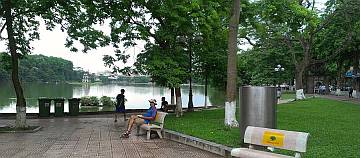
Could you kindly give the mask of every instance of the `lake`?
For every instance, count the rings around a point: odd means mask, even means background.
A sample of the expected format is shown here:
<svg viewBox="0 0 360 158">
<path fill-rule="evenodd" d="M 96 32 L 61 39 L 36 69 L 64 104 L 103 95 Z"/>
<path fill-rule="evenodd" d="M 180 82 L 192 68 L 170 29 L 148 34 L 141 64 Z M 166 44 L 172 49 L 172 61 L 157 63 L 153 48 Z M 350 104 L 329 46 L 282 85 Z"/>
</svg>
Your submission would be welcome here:
<svg viewBox="0 0 360 158">
<path fill-rule="evenodd" d="M 25 96 L 27 104 L 27 113 L 38 113 L 38 97 L 44 97 L 55 98 L 59 97 L 68 98 L 79 98 L 85 96 L 96 96 L 99 98 L 102 96 L 115 97 L 119 93 L 121 89 L 126 89 L 125 96 L 127 100 L 126 105 L 126 109 L 147 109 L 149 106 L 148 100 L 152 98 L 156 99 L 158 103 L 157 107 L 160 108 L 161 101 L 161 97 L 166 97 L 166 99 L 170 104 L 170 99 L 171 93 L 170 89 L 164 87 L 160 87 L 153 84 L 89 84 L 77 85 L 71 84 L 39 83 L 24 83 L 23 86 Z M 16 96 L 11 82 L 0 82 L 0 113 L 16 113 Z M 217 90 L 214 88 L 209 87 L 208 90 L 207 105 L 210 106 L 214 105 L 221 106 L 224 104 L 225 92 Z M 204 85 L 193 85 L 193 101 L 194 107 L 203 107 L 205 102 L 204 89 Z M 183 107 L 187 107 L 189 87 L 188 85 L 181 86 L 182 104 Z M 80 107 L 80 112 L 91 111 L 113 111 L 113 107 L 94 107 L 97 109 L 91 109 Z M 66 99 L 63 111 L 68 112 L 68 104 Z M 54 107 L 52 102 L 51 112 L 54 112 Z"/>
</svg>

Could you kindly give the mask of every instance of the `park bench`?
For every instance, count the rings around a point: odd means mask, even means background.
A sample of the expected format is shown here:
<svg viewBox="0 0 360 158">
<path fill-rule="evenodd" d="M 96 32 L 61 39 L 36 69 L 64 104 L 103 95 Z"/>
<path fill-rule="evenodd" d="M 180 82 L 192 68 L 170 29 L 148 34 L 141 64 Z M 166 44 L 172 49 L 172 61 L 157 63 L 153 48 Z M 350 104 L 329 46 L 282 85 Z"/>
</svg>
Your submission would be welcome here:
<svg viewBox="0 0 360 158">
<path fill-rule="evenodd" d="M 167 111 L 172 110 L 172 112 L 175 112 L 176 106 L 176 104 L 167 104 L 169 105 L 165 105 L 164 108 L 164 112 L 169 112 Z"/>
<path fill-rule="evenodd" d="M 309 136 L 309 133 L 289 131 L 284 130 L 280 130 L 265 128 L 249 126 L 246 129 L 244 137 L 244 143 L 249 144 L 249 148 L 235 148 L 231 150 L 231 156 L 245 158 L 300 158 L 302 153 L 306 153 L 307 140 Z M 254 145 L 259 146 L 267 147 L 272 149 L 276 148 L 288 150 L 296 152 L 294 157 L 285 155 L 282 155 L 270 152 L 264 151 L 256 150 Z"/>
<path fill-rule="evenodd" d="M 151 131 L 156 131 L 160 138 L 162 138 L 162 133 L 161 133 L 163 129 L 164 121 L 165 117 L 167 114 L 168 113 L 158 111 L 156 114 L 155 120 L 153 121 L 149 124 L 144 124 L 137 126 L 137 133 L 139 136 L 140 130 L 140 129 L 145 130 L 147 134 L 147 139 L 151 139 L 150 138 Z"/>
</svg>

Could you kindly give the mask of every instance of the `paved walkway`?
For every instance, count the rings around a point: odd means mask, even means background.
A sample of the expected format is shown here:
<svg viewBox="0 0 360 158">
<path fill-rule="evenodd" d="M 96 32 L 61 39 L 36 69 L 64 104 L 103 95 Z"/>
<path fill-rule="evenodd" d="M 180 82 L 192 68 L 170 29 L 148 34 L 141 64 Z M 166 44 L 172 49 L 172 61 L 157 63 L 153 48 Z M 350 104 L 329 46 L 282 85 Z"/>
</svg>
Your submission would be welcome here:
<svg viewBox="0 0 360 158">
<path fill-rule="evenodd" d="M 318 97 L 330 99 L 334 100 L 343 101 L 351 102 L 356 104 L 360 104 L 360 99 L 358 98 L 349 98 L 348 96 L 344 96 L 328 95 L 316 95 L 316 97 Z"/>
<path fill-rule="evenodd" d="M 156 139 L 146 140 L 145 136 L 138 136 L 132 135 L 127 139 L 120 138 L 120 134 L 124 131 L 125 126 L 125 122 L 121 122 L 114 123 L 112 118 L 53 118 L 49 119 L 28 119 L 28 125 L 41 125 L 43 129 L 35 133 L 0 133 L 0 157 L 27 157 L 31 158 L 48 157 L 54 158 L 59 157 L 68 157 L 72 158 L 79 157 L 94 157 L 113 158 L 117 157 L 122 158 L 171 158 L 180 158 L 184 157 L 195 158 L 215 158 L 220 156 L 185 145 L 164 139 Z M 13 124 L 15 120 L 1 119 L 0 124 Z"/>
</svg>

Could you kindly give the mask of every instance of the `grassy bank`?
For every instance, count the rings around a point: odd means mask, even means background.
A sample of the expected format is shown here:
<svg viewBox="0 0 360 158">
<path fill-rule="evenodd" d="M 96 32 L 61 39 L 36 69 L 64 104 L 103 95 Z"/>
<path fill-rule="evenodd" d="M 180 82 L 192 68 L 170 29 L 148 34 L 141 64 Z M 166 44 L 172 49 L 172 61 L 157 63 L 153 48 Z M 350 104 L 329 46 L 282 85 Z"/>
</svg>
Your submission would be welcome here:
<svg viewBox="0 0 360 158">
<path fill-rule="evenodd" d="M 284 104 L 278 106 L 278 129 L 282 129 L 296 131 L 302 131 L 310 133 L 310 138 L 308 142 L 308 150 L 305 156 L 309 158 L 328 157 L 336 158 L 341 157 L 360 157 L 360 105 L 338 101 L 316 98 Z M 171 115 L 166 118 L 165 124 L 165 128 L 173 130 L 207 140 L 233 147 L 237 147 L 240 146 L 240 133 L 239 128 L 233 128 L 231 129 L 224 127 L 223 123 L 224 115 L 224 109 L 217 109 L 215 110 L 206 110 L 198 112 L 189 113 L 185 113 L 183 118 L 176 118 L 175 116 Z"/>
</svg>

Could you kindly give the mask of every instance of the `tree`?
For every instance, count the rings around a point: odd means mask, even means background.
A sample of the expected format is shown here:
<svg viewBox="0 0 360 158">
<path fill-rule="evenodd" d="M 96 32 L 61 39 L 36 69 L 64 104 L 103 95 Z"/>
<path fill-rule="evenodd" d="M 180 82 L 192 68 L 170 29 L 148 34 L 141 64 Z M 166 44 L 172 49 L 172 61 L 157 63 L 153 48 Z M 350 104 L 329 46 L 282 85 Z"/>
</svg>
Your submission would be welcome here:
<svg viewBox="0 0 360 158">
<path fill-rule="evenodd" d="M 28 41 L 39 37 L 36 33 L 30 35 L 28 39 L 24 34 L 32 29 L 37 29 L 38 23 L 35 21 L 31 20 L 35 16 L 32 14 L 20 14 L 26 9 L 20 6 L 25 4 L 15 4 L 10 0 L 5 0 L 0 3 L 0 11 L 1 19 L 4 20 L 2 28 L 0 34 L 1 34 L 5 27 L 7 32 L 8 38 L 7 36 L 9 50 L 11 55 L 11 77 L 16 94 L 17 99 L 16 108 L 17 113 L 16 118 L 16 127 L 21 128 L 27 128 L 26 119 L 26 104 L 24 96 L 22 87 L 19 79 L 18 72 L 18 61 L 21 56 L 20 52 L 21 53 L 26 54 L 29 52 Z"/>
<path fill-rule="evenodd" d="M 229 24 L 228 43 L 228 52 L 227 73 L 227 85 L 226 92 L 225 113 L 225 124 L 226 126 L 237 127 L 238 125 L 235 114 L 236 110 L 236 101 L 237 83 L 237 66 L 236 62 L 237 58 L 236 55 L 238 50 L 237 43 L 237 38 L 239 25 L 240 9 L 240 0 L 233 0 L 233 3 L 231 12 L 231 16 Z"/>
<path fill-rule="evenodd" d="M 322 52 L 317 54 L 318 59 L 329 59 L 325 57 L 327 56 L 340 48 L 341 48 L 338 54 L 334 54 L 334 58 L 329 60 L 324 60 L 330 64 L 327 65 L 333 65 L 333 69 L 329 69 L 328 72 L 334 69 L 338 69 L 338 74 L 332 72 L 332 76 L 337 76 L 337 83 L 338 91 L 340 91 L 340 87 L 344 85 L 344 73 L 349 70 L 350 66 L 353 66 L 353 72 L 351 72 L 355 75 L 351 78 L 352 86 L 357 93 L 360 90 L 359 79 L 356 74 L 359 72 L 359 46 L 360 12 L 360 8 L 359 10 L 360 3 L 359 1 L 353 0 L 340 1 L 336 0 L 330 0 L 326 3 L 327 7 L 325 11 L 326 11 L 326 15 L 331 16 L 333 22 L 328 25 L 327 29 L 320 33 L 322 38 L 317 41 L 318 50 Z M 350 38 L 343 38 L 347 36 Z"/>
<path fill-rule="evenodd" d="M 94 43 L 98 42 L 101 45 L 109 41 L 103 41 L 97 42 L 101 39 L 94 39 L 91 33 L 93 33 L 91 29 L 85 30 L 83 32 L 87 33 L 87 40 L 83 40 L 84 34 L 73 34 L 79 26 L 78 24 L 82 22 L 81 20 L 89 17 L 79 17 L 77 14 L 83 15 L 80 8 L 79 2 L 61 1 L 49 1 L 35 0 L 31 1 L 21 0 L 14 1 L 10 0 L 4 0 L 0 2 L 0 25 L 0 36 L 6 27 L 7 37 L 1 37 L 0 40 L 6 40 L 9 52 L 11 56 L 11 78 L 16 94 L 17 99 L 16 108 L 17 113 L 16 118 L 16 127 L 21 128 L 27 127 L 26 120 L 26 104 L 21 83 L 19 79 L 19 71 L 18 67 L 19 63 L 19 59 L 31 52 L 30 42 L 39 38 L 38 27 L 41 19 L 44 20 L 49 30 L 53 30 L 56 24 L 61 24 L 61 30 L 68 29 L 69 36 L 74 37 L 78 37 L 77 39 L 81 40 L 81 43 L 85 45 L 84 51 L 95 47 Z M 97 34 L 97 38 L 102 36 Z M 67 42 L 68 46 L 70 41 Z M 76 28 L 72 26 L 77 26 Z"/>
<path fill-rule="evenodd" d="M 295 68 L 296 89 L 304 89 L 304 84 L 303 80 L 309 69 L 312 65 L 320 64 L 333 59 L 347 47 L 346 41 L 350 40 L 352 36 L 350 20 L 346 21 L 347 25 L 336 32 L 336 36 L 332 35 L 329 37 L 341 37 L 336 40 L 337 42 L 335 48 L 330 51 L 326 51 L 317 49 L 316 42 L 318 38 L 321 42 L 321 34 L 330 28 L 337 21 L 335 17 L 349 17 L 349 12 L 342 9 L 334 9 L 321 16 L 314 10 L 313 4 L 306 2 L 293 0 L 293 1 L 282 0 L 282 1 L 267 0 L 263 1 L 258 1 L 254 3 L 256 12 L 251 21 L 253 20 L 252 27 L 255 31 L 251 36 L 256 43 L 254 46 L 259 48 L 266 49 L 276 48 L 280 46 L 286 48 L 288 53 Z M 325 58 L 319 59 L 317 54 L 325 54 Z"/>
<path fill-rule="evenodd" d="M 181 46 L 177 39 L 180 35 L 191 39 L 195 33 L 201 36 L 201 28 L 210 27 L 206 22 L 212 20 L 220 23 L 227 19 L 221 19 L 215 16 L 211 17 L 207 15 L 216 15 L 217 9 L 222 8 L 222 1 L 162 1 L 158 0 L 152 1 L 134 1 L 126 0 L 124 1 L 118 1 L 100 2 L 94 1 L 82 4 L 85 14 L 77 15 L 77 17 L 89 19 L 87 25 L 82 25 L 84 20 L 80 21 L 76 18 L 74 28 L 85 27 L 92 24 L 103 23 L 106 19 L 110 20 L 110 24 L 111 32 L 109 36 L 99 37 L 105 41 L 108 39 L 115 48 L 119 48 L 113 56 L 105 56 L 104 61 L 108 66 L 113 68 L 115 72 L 119 72 L 127 74 L 138 73 L 149 74 L 157 84 L 165 86 L 175 86 L 175 92 L 178 98 L 180 98 L 180 84 L 186 82 L 187 76 L 191 75 L 188 71 L 187 52 L 190 48 L 186 46 Z M 116 65 L 116 61 L 124 61 L 128 58 L 120 48 L 119 44 L 122 43 L 124 47 L 134 46 L 139 39 L 146 42 L 145 50 L 138 57 L 138 61 L 136 64 L 136 70 L 128 67 L 121 68 Z M 71 29 L 69 35 L 68 46 L 73 47 L 74 40 L 78 40 L 85 43 L 93 38 L 86 36 L 90 33 L 83 31 L 88 29 Z M 103 34 L 98 30 L 92 30 L 91 35 L 98 36 Z M 94 48 L 100 45 L 94 44 L 93 47 L 89 47 L 85 50 Z M 178 109 L 181 109 L 181 105 L 178 105 Z M 75 47 L 71 50 L 77 50 Z"/>
</svg>

